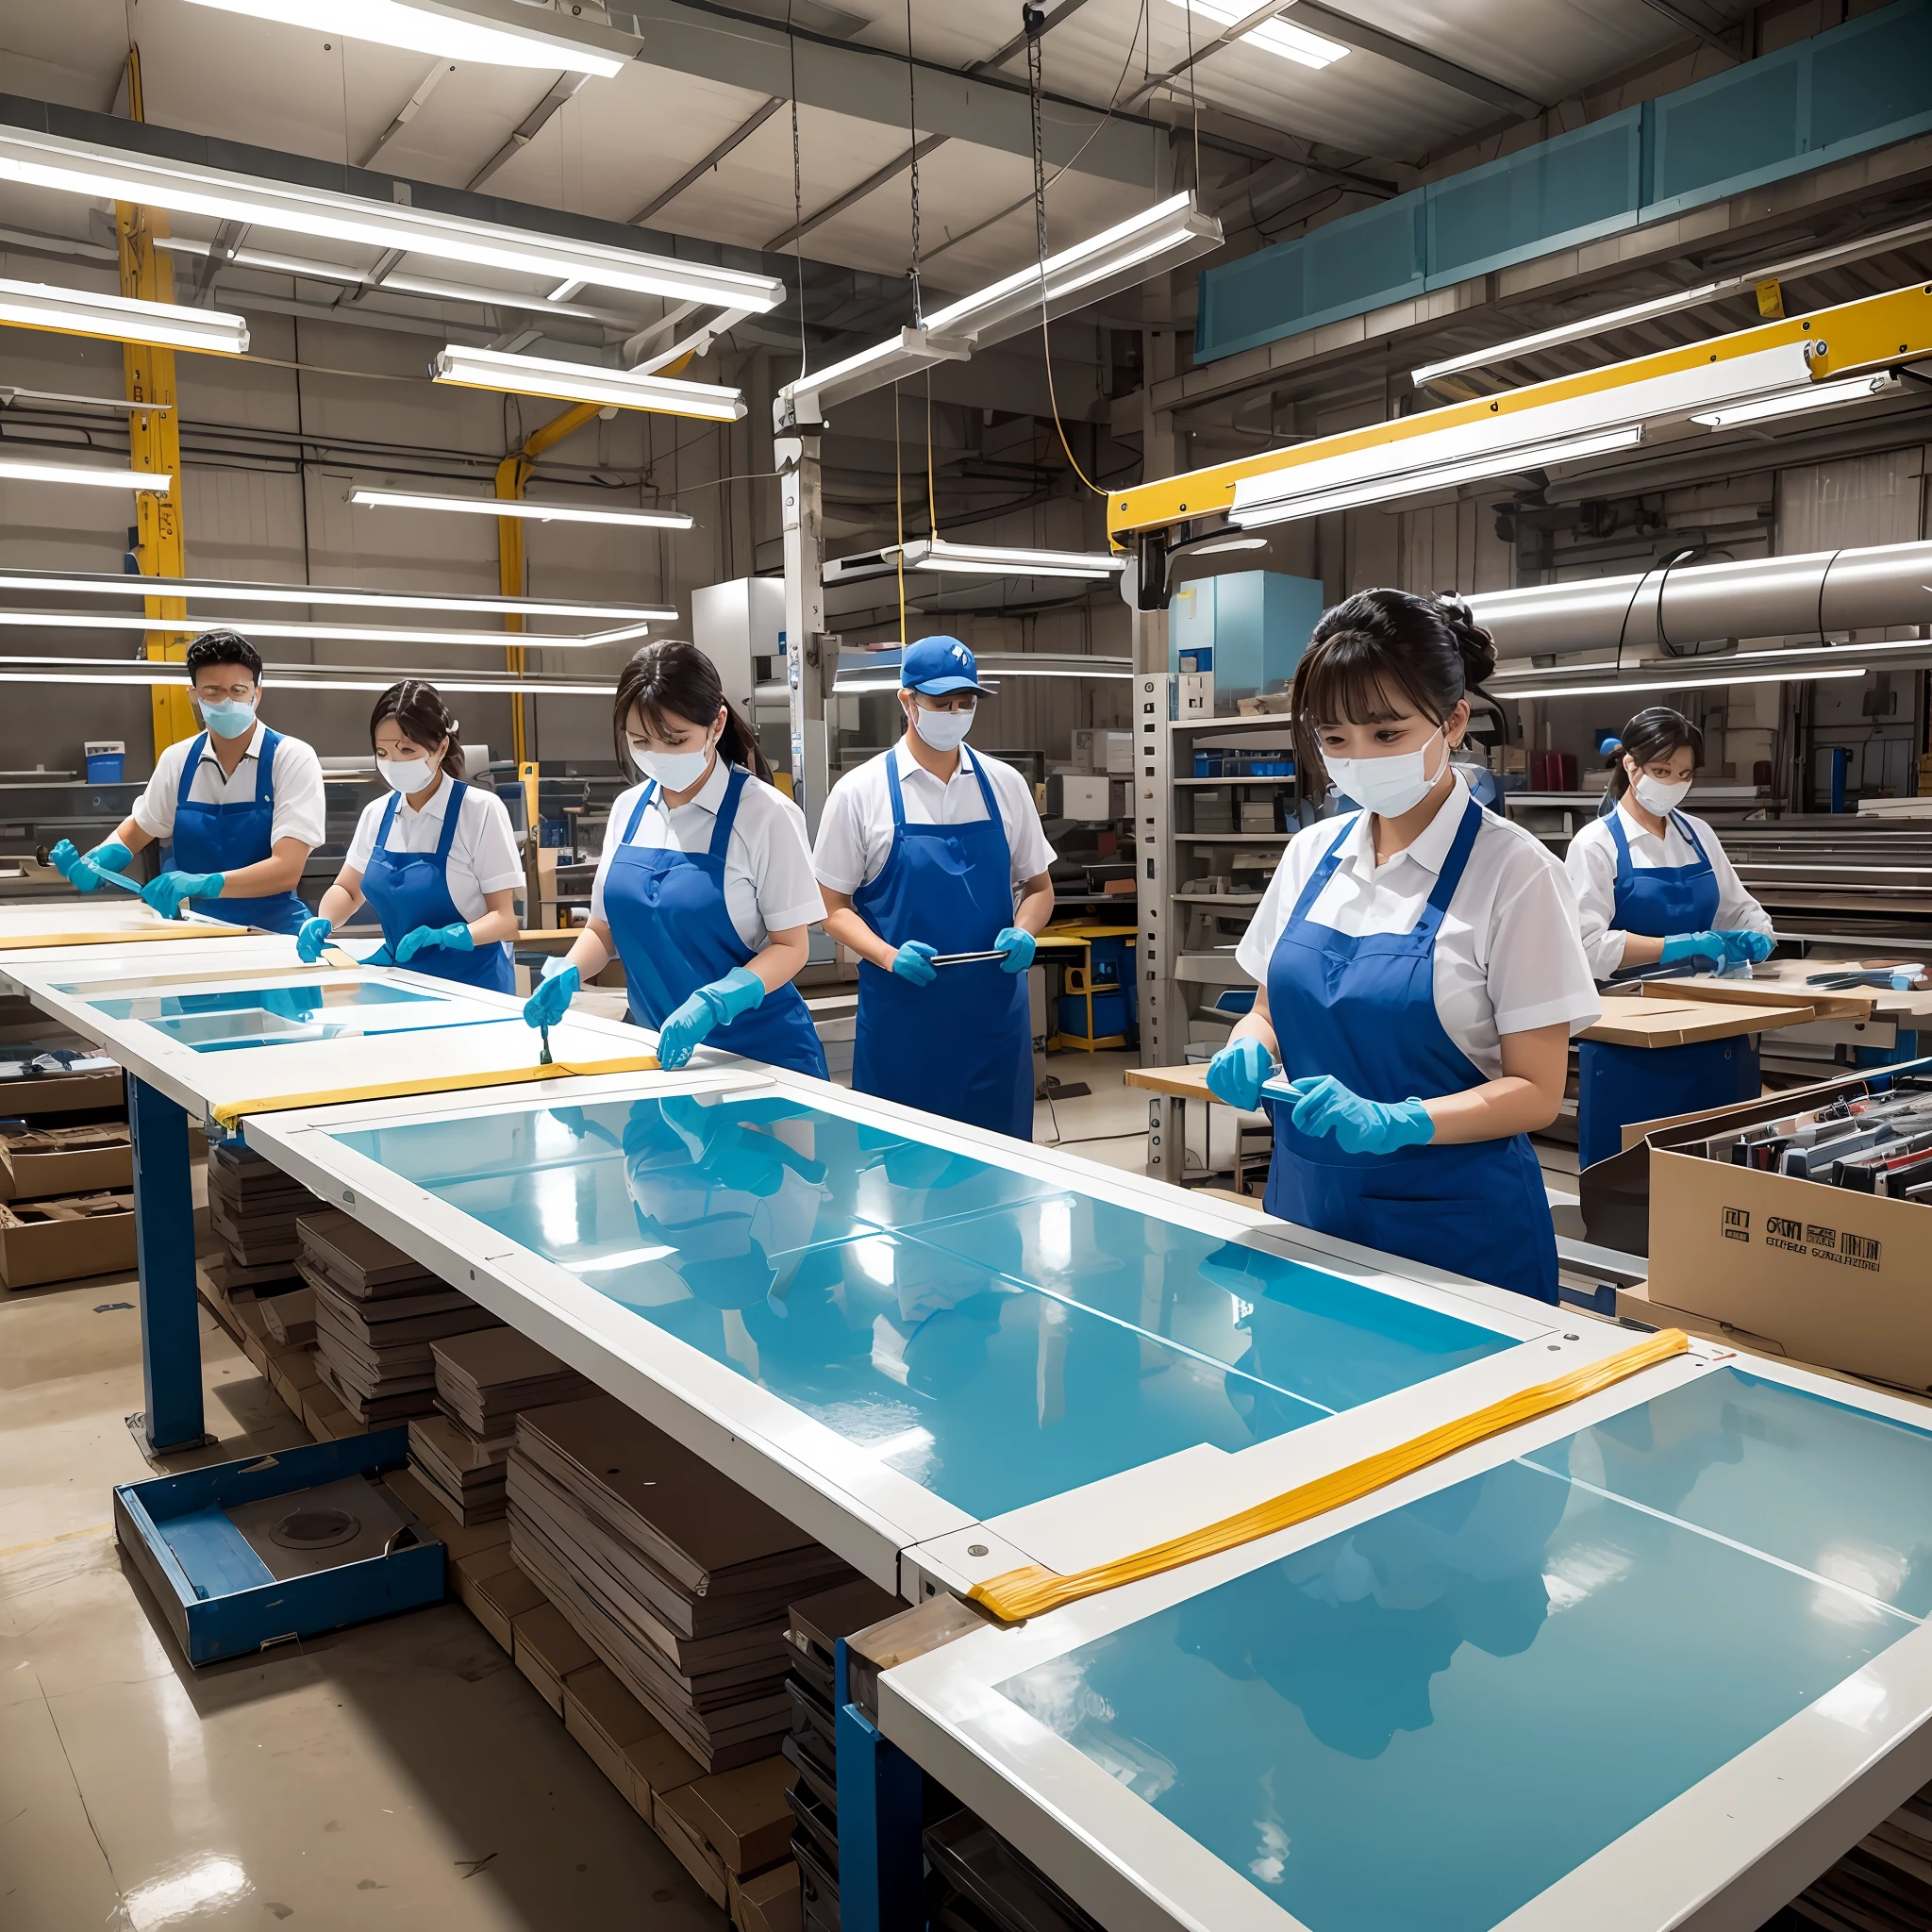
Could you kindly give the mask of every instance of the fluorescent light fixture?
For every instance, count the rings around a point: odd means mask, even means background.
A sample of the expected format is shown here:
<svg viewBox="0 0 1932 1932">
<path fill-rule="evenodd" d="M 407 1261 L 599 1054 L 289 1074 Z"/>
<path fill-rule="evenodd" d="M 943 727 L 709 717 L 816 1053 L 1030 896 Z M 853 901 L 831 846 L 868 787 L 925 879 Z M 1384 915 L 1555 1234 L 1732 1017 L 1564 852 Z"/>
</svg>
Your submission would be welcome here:
<svg viewBox="0 0 1932 1932">
<path fill-rule="evenodd" d="M 248 328 L 242 317 L 213 310 L 0 278 L 0 324 L 216 354 L 241 354 L 248 348 Z"/>
<path fill-rule="evenodd" d="M 139 413 L 160 414 L 170 413 L 174 406 L 170 404 L 157 404 L 118 397 L 104 397 L 68 392 L 43 391 L 9 386 L 0 386 L 0 407 L 8 407 L 23 402 L 103 409 L 119 413 Z"/>
<path fill-rule="evenodd" d="M 914 541 L 903 546 L 905 569 L 960 575 L 1099 579 L 1115 575 L 1125 568 L 1125 558 L 1104 553 L 1079 553 L 954 543 L 938 537 Z"/>
<path fill-rule="evenodd" d="M 186 675 L 175 664 L 134 664 L 75 675 L 81 666 L 107 664 L 108 660 L 0 657 L 0 683 L 58 684 L 79 688 L 96 685 L 190 688 Z M 497 692 L 517 695 L 570 695 L 610 700 L 611 681 L 591 683 L 533 681 L 526 679 L 479 681 L 435 673 L 432 679 L 441 692 L 465 694 Z M 397 680 L 394 675 L 288 675 L 301 667 L 263 667 L 278 673 L 277 688 L 284 691 L 313 690 L 379 692 L 389 690 Z M 76 669 L 22 670 L 17 666 L 48 663 L 71 665 Z"/>
<path fill-rule="evenodd" d="M 231 265 L 284 274 L 308 279 L 359 284 L 368 279 L 368 271 L 341 264 L 292 258 L 248 249 L 236 249 L 225 258 Z M 153 244 L 158 250 L 205 258 L 212 251 L 210 242 L 185 237 L 156 236 Z"/>
<path fill-rule="evenodd" d="M 625 64 L 621 58 L 563 36 L 491 23 L 435 4 L 414 5 L 406 0 L 190 0 L 194 4 L 273 23 L 364 41 L 460 62 L 576 73 L 606 78 L 614 77 Z"/>
<path fill-rule="evenodd" d="M 1158 269 L 1172 269 L 1222 244 L 1220 222 L 1197 208 L 1191 193 L 1183 192 L 1105 231 L 926 315 L 922 330 L 902 329 L 896 337 L 784 386 L 783 397 L 813 399 L 822 409 L 945 360 L 957 360 L 1056 316 L 1141 283 Z"/>
<path fill-rule="evenodd" d="M 1720 660 L 1713 660 L 1714 668 L 1708 676 L 1651 680 L 1618 680 L 1590 684 L 1541 686 L 1518 690 L 1504 687 L 1500 680 L 1491 679 L 1486 689 L 1488 695 L 1497 699 L 1527 699 L 1708 688 L 1712 686 L 1832 680 L 1864 676 L 1869 667 L 1862 665 L 1840 669 L 1808 669 L 1740 677 L 1724 675 Z"/>
<path fill-rule="evenodd" d="M 270 585 L 233 581 L 140 576 L 126 574 L 68 574 L 0 569 L 0 591 L 173 598 L 197 602 L 234 602 L 350 608 L 370 610 L 412 609 L 566 618 L 582 622 L 604 620 L 629 623 L 643 620 L 672 621 L 679 614 L 675 607 L 620 606 L 477 595 L 391 592 L 349 587 Z"/>
<path fill-rule="evenodd" d="M 658 256 L 626 247 L 484 222 L 403 202 L 388 202 L 179 161 L 15 126 L 0 127 L 0 180 L 160 208 L 283 233 L 305 234 L 370 247 L 507 270 L 514 274 L 746 310 L 766 311 L 786 299 L 779 278 Z"/>
<path fill-rule="evenodd" d="M 1265 501 L 1246 509 L 1238 506 L 1235 519 L 1241 529 L 1260 527 L 1342 509 L 1424 493 L 1514 472 L 1592 457 L 1637 445 L 1642 439 L 1641 427 L 1628 426 L 1590 435 L 1528 445 L 1325 490 L 1312 491 Z"/>
<path fill-rule="evenodd" d="M 735 422 L 746 414 L 742 394 L 738 389 L 579 363 L 526 357 L 494 350 L 450 345 L 438 354 L 432 365 L 436 381 L 507 392 L 527 394 L 721 422 Z"/>
<path fill-rule="evenodd" d="M 1237 537 L 1215 542 L 1189 547 L 1185 553 L 1188 558 L 1208 557 L 1240 552 L 1247 552 L 1267 548 L 1268 540 L 1258 537 Z"/>
<path fill-rule="evenodd" d="M 581 648 L 639 634 L 633 629 L 599 636 L 499 630 L 478 631 L 410 626 L 359 626 L 337 624 L 247 620 L 237 625 L 251 639 L 323 639 L 372 644 L 400 643 L 495 648 L 521 644 L 540 648 Z M 140 612 L 119 614 L 26 611 L 0 611 L 0 629 L 20 628 L 61 631 L 155 632 L 188 635 L 213 628 L 208 619 L 151 617 Z"/>
<path fill-rule="evenodd" d="M 1903 386 L 1889 374 L 1809 384 L 1784 393 L 1763 397 L 1694 416 L 1691 420 L 1713 429 L 1723 429 L 1814 410 L 1846 406 L 1884 394 L 1899 393 Z"/>
<path fill-rule="evenodd" d="M 1350 52 L 1347 46 L 1321 37 L 1277 15 L 1241 36 L 1241 40 L 1318 72 Z M 1225 0 L 1174 0 L 1194 14 L 1226 29 L 1237 25 L 1254 12 L 1253 7 L 1225 4 Z"/>
<path fill-rule="evenodd" d="M 526 500 L 457 496 L 358 489 L 351 493 L 350 503 L 361 507 L 413 509 L 528 519 L 533 521 L 615 525 L 647 528 L 690 530 L 695 520 L 690 513 L 646 509 L 576 508 Z"/>
<path fill-rule="evenodd" d="M 172 474 L 137 472 L 129 469 L 94 468 L 0 458 L 0 479 L 52 484 L 70 484 L 165 493 L 172 488 Z"/>
</svg>

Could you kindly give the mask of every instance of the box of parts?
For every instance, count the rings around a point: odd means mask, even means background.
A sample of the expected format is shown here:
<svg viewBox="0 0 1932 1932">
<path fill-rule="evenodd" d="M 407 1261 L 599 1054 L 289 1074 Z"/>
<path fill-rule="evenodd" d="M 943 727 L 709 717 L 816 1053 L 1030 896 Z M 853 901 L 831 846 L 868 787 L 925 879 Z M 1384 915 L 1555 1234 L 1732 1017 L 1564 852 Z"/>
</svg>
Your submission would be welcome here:
<svg viewBox="0 0 1932 1932">
<path fill-rule="evenodd" d="M 66 1194 L 133 1185 L 130 1131 L 125 1121 L 33 1129 L 19 1122 L 0 1124 L 0 1199 L 9 1200 Z"/>
<path fill-rule="evenodd" d="M 0 1204 L 0 1285 L 9 1290 L 131 1270 L 137 1261 L 132 1191 L 119 1190 L 66 1198 Z"/>
<path fill-rule="evenodd" d="M 1932 1059 L 1920 1059 L 1879 1074 L 1846 1076 L 1659 1127 L 1618 1160 L 1648 1153 L 1650 1299 L 1777 1344 L 1793 1358 L 1919 1391 L 1932 1390 Z"/>
</svg>

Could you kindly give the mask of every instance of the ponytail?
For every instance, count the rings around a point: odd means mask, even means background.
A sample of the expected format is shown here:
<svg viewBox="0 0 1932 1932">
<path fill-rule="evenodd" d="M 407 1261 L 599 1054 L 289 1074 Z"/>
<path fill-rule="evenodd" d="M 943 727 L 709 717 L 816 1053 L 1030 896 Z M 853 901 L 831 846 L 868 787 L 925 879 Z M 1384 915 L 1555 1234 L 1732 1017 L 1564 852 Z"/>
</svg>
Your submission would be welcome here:
<svg viewBox="0 0 1932 1932">
<path fill-rule="evenodd" d="M 717 670 L 708 656 L 688 641 L 665 640 L 641 645 L 621 672 L 615 693 L 613 722 L 614 743 L 619 765 L 627 772 L 631 769 L 625 724 L 634 709 L 654 728 L 660 730 L 666 715 L 708 728 L 722 708 L 726 715 L 717 749 L 728 765 L 741 765 L 768 784 L 774 775 L 751 726 L 725 698 Z"/>
<path fill-rule="evenodd" d="M 1688 745 L 1692 748 L 1697 764 L 1704 761 L 1704 738 L 1700 729 L 1675 709 L 1660 706 L 1648 708 L 1632 717 L 1624 728 L 1620 740 L 1610 746 L 1607 753 L 1611 774 L 1607 796 L 1610 805 L 1622 799 L 1629 790 L 1629 777 L 1623 761 L 1626 755 L 1641 768 Z"/>
</svg>

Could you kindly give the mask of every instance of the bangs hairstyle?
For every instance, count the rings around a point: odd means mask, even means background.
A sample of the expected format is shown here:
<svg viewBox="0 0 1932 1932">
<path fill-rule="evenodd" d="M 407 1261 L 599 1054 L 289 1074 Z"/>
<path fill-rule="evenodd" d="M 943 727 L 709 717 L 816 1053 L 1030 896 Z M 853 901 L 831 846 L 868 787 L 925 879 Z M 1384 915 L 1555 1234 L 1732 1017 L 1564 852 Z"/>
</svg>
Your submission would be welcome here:
<svg viewBox="0 0 1932 1932">
<path fill-rule="evenodd" d="M 621 771 L 636 775 L 627 742 L 626 724 L 635 709 L 653 732 L 663 735 L 667 717 L 708 729 L 722 708 L 726 715 L 717 749 L 727 765 L 741 765 L 765 783 L 772 781 L 772 770 L 751 727 L 726 701 L 716 668 L 707 655 L 689 641 L 666 640 L 641 645 L 620 674 L 614 699 L 613 734 L 616 756 Z"/>
<path fill-rule="evenodd" d="M 390 687 L 378 696 L 369 720 L 372 749 L 377 725 L 392 719 L 410 741 L 427 750 L 443 741 L 448 742 L 440 767 L 452 779 L 461 781 L 465 776 L 465 758 L 458 737 L 461 726 L 439 691 L 425 680 L 405 679 Z"/>
<path fill-rule="evenodd" d="M 1458 597 L 1422 597 L 1391 588 L 1357 592 L 1324 614 L 1294 676 L 1291 706 L 1296 755 L 1304 770 L 1325 773 L 1319 732 L 1339 723 L 1372 724 L 1388 716 L 1391 703 L 1399 703 L 1441 726 L 1461 699 L 1478 691 L 1497 661 L 1493 641 Z"/>
</svg>

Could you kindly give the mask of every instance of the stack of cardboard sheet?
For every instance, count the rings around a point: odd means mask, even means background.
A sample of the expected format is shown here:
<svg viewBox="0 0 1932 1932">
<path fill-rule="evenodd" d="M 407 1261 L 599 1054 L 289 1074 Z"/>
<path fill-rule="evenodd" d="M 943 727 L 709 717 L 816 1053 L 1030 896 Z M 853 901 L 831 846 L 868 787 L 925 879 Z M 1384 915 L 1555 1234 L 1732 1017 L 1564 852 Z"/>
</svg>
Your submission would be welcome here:
<svg viewBox="0 0 1932 1932">
<path fill-rule="evenodd" d="M 317 1372 L 357 1422 L 375 1426 L 434 1411 L 436 1376 L 431 1343 L 440 1338 L 497 1324 L 496 1319 L 367 1228 L 338 1212 L 325 1209 L 300 1217 L 300 1271 L 314 1293 L 313 1315 L 318 1349 Z"/>
<path fill-rule="evenodd" d="M 1775 1924 L 1790 1921 L 1830 1928 L 1828 1932 L 1920 1932 L 1932 1922 L 1932 1785 L 1919 1790 L 1792 1901 Z"/>
<path fill-rule="evenodd" d="M 302 1214 L 323 1208 L 317 1197 L 264 1158 L 237 1143 L 217 1141 L 209 1145 L 207 1173 L 209 1224 L 226 1250 L 225 1257 L 210 1265 L 208 1272 L 220 1291 L 232 1296 L 238 1289 L 273 1292 L 277 1285 L 293 1285 L 297 1278 L 296 1263 L 301 1246 L 295 1224 Z"/>
<path fill-rule="evenodd" d="M 843 1562 L 681 1445 L 608 1396 L 595 1398 L 522 1413 L 508 1477 L 512 1552 L 519 1562 L 629 1691 L 708 1772 L 722 1772 L 774 1756 L 790 1724 L 791 1702 L 785 1691 L 787 1607 L 791 1599 L 849 1578 Z"/>
<path fill-rule="evenodd" d="M 581 1399 L 594 1392 L 591 1383 L 529 1339 L 505 1325 L 443 1338 L 433 1344 L 438 1415 L 410 1422 L 411 1464 L 465 1525 L 502 1516 L 507 1507 L 506 1474 L 518 1413 L 526 1408 Z"/>
</svg>

